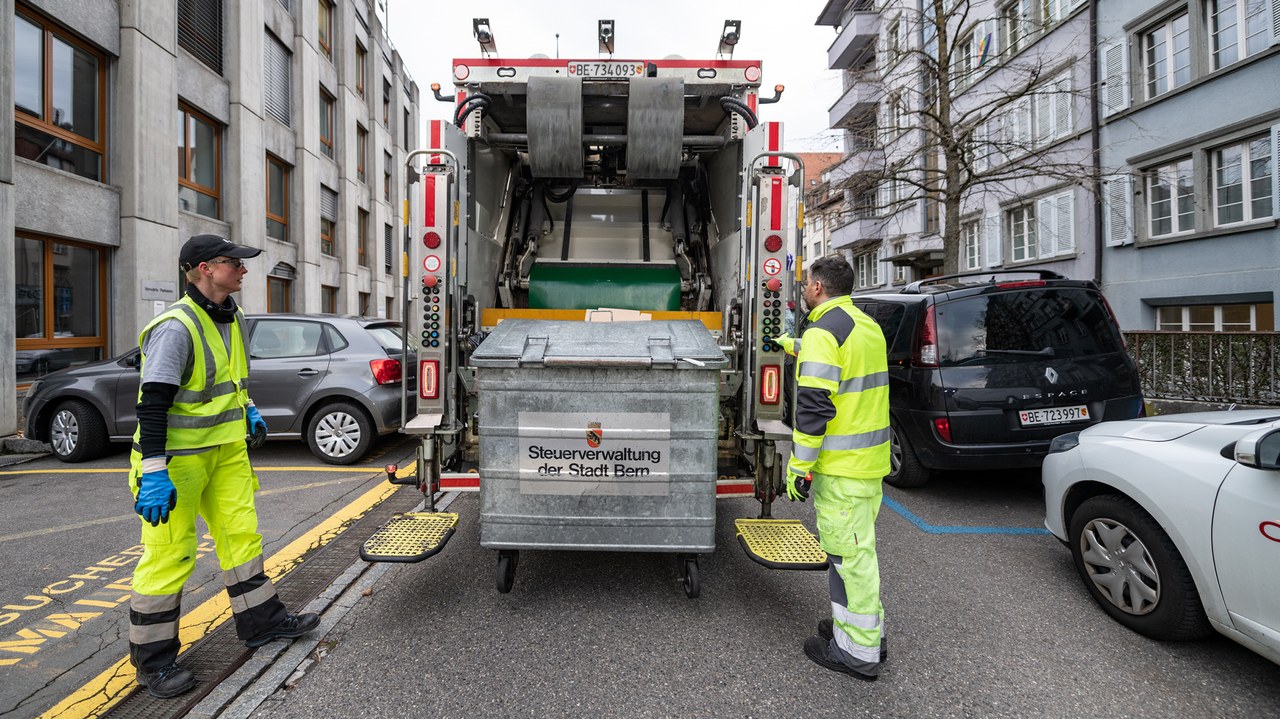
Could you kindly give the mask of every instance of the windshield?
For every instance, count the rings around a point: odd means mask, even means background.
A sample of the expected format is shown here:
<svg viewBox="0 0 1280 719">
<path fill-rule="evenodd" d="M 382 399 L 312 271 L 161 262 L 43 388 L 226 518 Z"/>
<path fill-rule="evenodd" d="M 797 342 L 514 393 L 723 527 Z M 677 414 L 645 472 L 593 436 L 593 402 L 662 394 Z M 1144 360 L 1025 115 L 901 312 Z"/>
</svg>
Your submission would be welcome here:
<svg viewBox="0 0 1280 719">
<path fill-rule="evenodd" d="M 1034 362 L 1118 352 L 1122 350 L 1122 340 L 1103 303 L 1100 295 L 1089 290 L 1074 288 L 1042 288 L 981 295 L 937 304 L 936 315 L 941 366 Z"/>
<path fill-rule="evenodd" d="M 385 349 L 389 351 L 400 352 L 403 348 L 403 344 L 399 325 L 379 325 L 365 328 L 369 334 Z"/>
</svg>

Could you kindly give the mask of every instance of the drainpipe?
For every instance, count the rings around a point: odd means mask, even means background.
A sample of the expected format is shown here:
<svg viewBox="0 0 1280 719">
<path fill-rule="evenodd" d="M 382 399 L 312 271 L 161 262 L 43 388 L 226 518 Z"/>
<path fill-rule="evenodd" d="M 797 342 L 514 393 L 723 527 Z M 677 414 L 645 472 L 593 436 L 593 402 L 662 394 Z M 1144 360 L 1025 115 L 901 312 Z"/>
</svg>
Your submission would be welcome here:
<svg viewBox="0 0 1280 719">
<path fill-rule="evenodd" d="M 1094 280 L 1102 288 L 1103 254 L 1103 229 L 1104 225 L 1101 176 L 1102 168 L 1100 153 L 1100 116 L 1098 102 L 1099 69 L 1098 64 L 1098 1 L 1089 2 L 1089 42 L 1090 86 L 1090 132 L 1093 158 L 1094 234 L 1095 241 Z"/>
</svg>

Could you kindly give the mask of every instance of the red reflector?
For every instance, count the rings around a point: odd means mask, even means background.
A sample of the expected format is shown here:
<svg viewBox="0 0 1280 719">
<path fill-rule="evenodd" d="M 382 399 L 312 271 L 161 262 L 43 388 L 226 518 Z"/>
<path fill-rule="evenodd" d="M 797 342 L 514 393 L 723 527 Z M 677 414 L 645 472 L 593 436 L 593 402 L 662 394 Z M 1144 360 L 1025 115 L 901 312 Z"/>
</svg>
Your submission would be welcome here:
<svg viewBox="0 0 1280 719">
<path fill-rule="evenodd" d="M 1034 287 L 1045 286 L 1046 282 L 1043 280 L 1025 280 L 1021 281 L 1015 281 L 999 283 L 995 287 L 1002 289 L 1006 289 L 1026 287 Z"/>
<path fill-rule="evenodd" d="M 419 383 L 420 397 L 423 399 L 437 399 L 439 396 L 439 360 L 423 360 L 420 362 Z"/>
<path fill-rule="evenodd" d="M 778 252 L 782 247 L 783 239 L 778 235 L 771 235 L 766 238 L 764 245 L 767 252 Z"/>
<path fill-rule="evenodd" d="M 761 368 L 761 376 L 759 392 L 761 404 L 778 405 L 781 393 L 781 368 L 777 365 L 766 365 Z"/>
<path fill-rule="evenodd" d="M 939 437 L 944 441 L 949 443 L 952 441 L 951 430 L 948 418 L 935 418 L 933 421 L 934 427 Z"/>
<path fill-rule="evenodd" d="M 427 231 L 423 237 L 423 244 L 429 249 L 434 249 L 438 248 L 441 242 L 441 239 L 439 234 L 433 231 Z"/>
<path fill-rule="evenodd" d="M 399 361 L 394 359 L 376 359 L 370 361 L 370 365 L 375 381 L 380 385 L 392 384 L 400 382 L 402 377 L 401 365 Z"/>
</svg>

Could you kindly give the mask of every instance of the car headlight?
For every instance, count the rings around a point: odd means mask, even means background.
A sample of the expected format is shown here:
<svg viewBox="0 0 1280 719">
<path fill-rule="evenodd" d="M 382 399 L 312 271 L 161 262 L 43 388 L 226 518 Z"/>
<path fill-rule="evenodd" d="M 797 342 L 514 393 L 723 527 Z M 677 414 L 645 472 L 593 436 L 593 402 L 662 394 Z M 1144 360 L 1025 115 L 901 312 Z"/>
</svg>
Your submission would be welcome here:
<svg viewBox="0 0 1280 719">
<path fill-rule="evenodd" d="M 1079 446 L 1080 431 L 1060 435 L 1054 438 L 1051 442 L 1049 449 L 1049 454 L 1064 452 Z"/>
</svg>

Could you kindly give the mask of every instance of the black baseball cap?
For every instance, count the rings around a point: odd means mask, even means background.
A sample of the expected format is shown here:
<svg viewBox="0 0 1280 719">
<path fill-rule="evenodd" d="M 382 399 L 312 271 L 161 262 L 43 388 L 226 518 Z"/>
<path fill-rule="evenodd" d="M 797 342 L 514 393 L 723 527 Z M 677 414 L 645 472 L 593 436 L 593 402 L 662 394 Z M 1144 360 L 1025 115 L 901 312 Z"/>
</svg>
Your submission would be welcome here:
<svg viewBox="0 0 1280 719">
<path fill-rule="evenodd" d="M 220 256 L 235 258 L 250 258 L 255 257 L 261 253 L 261 249 L 238 245 L 221 236 L 213 234 L 199 234 L 191 237 L 183 246 L 180 253 L 180 267 L 181 271 L 187 271 L 199 265 Z"/>
</svg>

